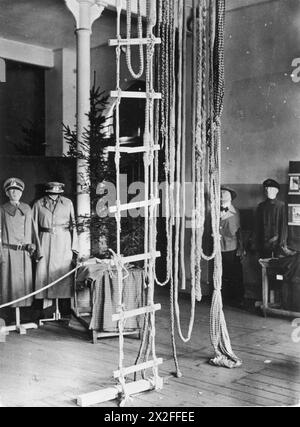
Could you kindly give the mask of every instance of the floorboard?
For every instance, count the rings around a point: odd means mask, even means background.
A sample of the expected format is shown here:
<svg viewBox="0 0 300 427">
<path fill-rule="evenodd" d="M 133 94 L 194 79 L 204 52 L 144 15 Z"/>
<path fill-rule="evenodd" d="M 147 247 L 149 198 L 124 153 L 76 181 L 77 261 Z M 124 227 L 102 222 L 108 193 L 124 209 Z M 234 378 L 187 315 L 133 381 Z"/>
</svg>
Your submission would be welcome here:
<svg viewBox="0 0 300 427">
<path fill-rule="evenodd" d="M 293 328 L 290 320 L 282 318 L 265 318 L 258 312 L 250 312 L 225 306 L 224 311 L 234 351 L 244 361 L 241 368 L 230 370 L 209 365 L 208 361 L 213 355 L 209 334 L 209 305 L 204 302 L 197 304 L 194 329 L 190 342 L 185 344 L 176 336 L 178 360 L 183 377 L 179 379 L 172 375 L 175 369 L 171 348 L 168 291 L 159 289 L 156 296 L 156 302 L 162 303 L 162 310 L 156 315 L 156 344 L 157 356 L 165 359 L 159 373 L 164 379 L 164 388 L 160 391 L 147 392 L 133 397 L 129 405 L 135 407 L 192 407 L 249 406 L 297 406 L 300 401 L 300 343 L 294 343 L 292 339 Z M 90 334 L 68 328 L 61 324 L 50 323 L 21 337 L 13 332 L 7 338 L 7 342 L 0 345 L 0 405 L 16 407 L 76 407 L 77 396 L 112 386 L 116 383 L 113 377 L 113 371 L 118 369 L 119 345 L 117 337 L 98 340 L 96 345 L 92 344 Z M 125 367 L 134 364 L 141 342 L 134 338 L 125 338 Z M 180 302 L 183 333 L 187 331 L 190 313 L 190 299 L 183 297 Z M 118 402 L 113 401 L 95 406 L 116 407 Z"/>
</svg>

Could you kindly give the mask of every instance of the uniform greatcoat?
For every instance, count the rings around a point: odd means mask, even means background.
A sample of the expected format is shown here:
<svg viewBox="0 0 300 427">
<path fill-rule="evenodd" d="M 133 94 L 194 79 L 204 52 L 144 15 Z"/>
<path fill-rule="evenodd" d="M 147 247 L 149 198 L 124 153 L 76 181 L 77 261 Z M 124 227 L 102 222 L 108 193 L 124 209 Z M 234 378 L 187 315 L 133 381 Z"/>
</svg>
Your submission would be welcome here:
<svg viewBox="0 0 300 427">
<path fill-rule="evenodd" d="M 72 264 L 73 252 L 78 253 L 78 243 L 73 202 L 69 199 L 60 195 L 54 202 L 50 197 L 46 196 L 36 202 L 33 207 L 33 214 L 35 223 L 39 233 L 43 258 L 37 267 L 36 276 L 36 290 L 40 289 L 61 277 L 67 273 L 72 269 Z M 44 292 L 37 295 L 37 298 L 60 299 L 71 298 L 73 295 L 73 283 L 74 277 L 71 275 L 53 287 Z"/>
<path fill-rule="evenodd" d="M 6 244 L 13 245 L 27 245 L 32 243 L 36 245 L 36 256 L 38 260 L 41 256 L 40 246 L 37 231 L 33 222 L 32 212 L 30 206 L 22 202 L 15 206 L 9 202 L 0 207 L 0 226 L 1 248 L 1 261 L 0 304 L 4 304 L 11 301 L 22 297 L 33 292 L 32 260 L 28 250 L 13 249 L 5 247 Z M 13 306 L 14 307 L 23 307 L 32 305 L 32 299 L 28 299 Z"/>
</svg>

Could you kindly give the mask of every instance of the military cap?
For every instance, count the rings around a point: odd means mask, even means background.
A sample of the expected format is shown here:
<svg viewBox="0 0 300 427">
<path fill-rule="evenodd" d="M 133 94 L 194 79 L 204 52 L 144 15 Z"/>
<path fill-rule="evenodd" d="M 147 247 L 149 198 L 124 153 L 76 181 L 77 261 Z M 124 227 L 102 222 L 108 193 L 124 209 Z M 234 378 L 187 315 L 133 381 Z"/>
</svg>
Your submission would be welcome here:
<svg viewBox="0 0 300 427">
<path fill-rule="evenodd" d="M 45 184 L 45 192 L 47 193 L 56 194 L 60 194 L 64 192 L 64 190 L 65 184 L 58 182 L 49 182 Z"/>
<path fill-rule="evenodd" d="M 233 200 L 237 197 L 237 193 L 232 189 L 231 188 L 222 186 L 221 189 L 221 191 L 226 191 L 230 192 L 231 196 L 232 201 Z"/>
<path fill-rule="evenodd" d="M 21 179 L 12 177 L 5 181 L 3 187 L 5 191 L 5 192 L 11 189 L 17 189 L 23 192 L 25 187 L 25 185 L 23 181 Z"/>
<path fill-rule="evenodd" d="M 280 185 L 279 183 L 272 179 L 268 179 L 263 182 L 263 187 L 265 188 L 269 187 L 276 188 L 279 190 L 280 190 Z"/>
</svg>

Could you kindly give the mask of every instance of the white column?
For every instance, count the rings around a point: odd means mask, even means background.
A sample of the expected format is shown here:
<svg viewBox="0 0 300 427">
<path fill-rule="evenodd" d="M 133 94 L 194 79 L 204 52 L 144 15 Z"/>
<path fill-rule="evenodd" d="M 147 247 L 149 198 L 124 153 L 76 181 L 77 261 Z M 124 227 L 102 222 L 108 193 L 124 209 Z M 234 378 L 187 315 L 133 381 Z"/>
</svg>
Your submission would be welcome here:
<svg viewBox="0 0 300 427">
<path fill-rule="evenodd" d="M 87 115 L 90 109 L 90 73 L 91 69 L 90 48 L 90 40 L 93 22 L 100 17 L 107 3 L 96 0 L 65 0 L 76 21 L 77 53 L 77 117 L 78 147 L 82 152 L 84 150 L 80 144 L 85 128 L 89 128 L 89 123 Z M 84 160 L 78 160 L 77 165 L 77 213 L 79 222 L 85 231 L 81 232 L 79 237 L 80 257 L 89 257 L 91 244 L 90 241 L 90 231 L 84 224 L 84 218 L 91 218 L 90 197 L 89 191 L 90 178 L 87 172 L 87 162 Z"/>
</svg>

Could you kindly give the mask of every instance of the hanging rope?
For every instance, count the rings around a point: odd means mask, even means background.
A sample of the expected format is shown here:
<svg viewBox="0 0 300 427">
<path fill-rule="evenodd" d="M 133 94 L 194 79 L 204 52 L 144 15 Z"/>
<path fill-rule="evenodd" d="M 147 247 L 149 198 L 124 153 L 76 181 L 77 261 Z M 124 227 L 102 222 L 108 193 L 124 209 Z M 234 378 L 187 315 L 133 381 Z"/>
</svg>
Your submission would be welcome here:
<svg viewBox="0 0 300 427">
<path fill-rule="evenodd" d="M 212 161 L 212 165 L 210 180 L 210 189 L 212 197 L 212 207 L 213 231 L 215 250 L 214 271 L 213 276 L 214 288 L 210 318 L 210 331 L 211 339 L 215 352 L 215 358 L 211 359 L 211 363 L 217 366 L 224 366 L 230 368 L 240 366 L 242 362 L 234 353 L 232 349 L 224 315 L 221 292 L 222 284 L 222 264 L 221 247 L 219 231 L 220 215 L 220 204 L 221 148 L 221 117 L 223 109 L 224 91 L 224 36 L 225 14 L 225 0 L 219 0 L 216 5 L 216 27 L 214 48 L 213 55 L 214 75 L 213 108 L 214 106 L 213 127 L 211 130 L 211 140 L 212 150 L 211 155 Z"/>
<path fill-rule="evenodd" d="M 190 340 L 194 323 L 195 303 L 202 298 L 201 284 L 202 272 L 202 260 L 214 260 L 214 269 L 213 274 L 214 290 L 210 321 L 211 340 L 217 357 L 223 357 L 219 365 L 232 367 L 230 361 L 237 366 L 240 362 L 232 351 L 222 308 L 221 288 L 222 280 L 222 265 L 219 228 L 220 216 L 220 149 L 221 145 L 220 120 L 223 108 L 224 88 L 224 36 L 225 0 L 218 2 L 215 9 L 213 0 L 193 0 L 192 13 L 193 20 L 192 31 L 191 104 L 192 110 L 191 127 L 186 121 L 187 60 L 186 22 L 184 1 L 177 1 L 176 20 L 174 4 L 171 0 L 159 1 L 159 19 L 158 34 L 162 39 L 158 69 L 160 73 L 158 81 L 163 97 L 160 111 L 156 111 L 156 119 L 160 119 L 160 134 L 156 130 L 156 141 L 160 140 L 164 148 L 164 159 L 167 202 L 166 206 L 167 272 L 166 281 L 158 284 L 164 285 L 170 281 L 170 300 L 171 334 L 173 353 L 177 374 L 180 374 L 177 356 L 175 334 L 175 318 L 179 337 L 185 342 Z M 186 212 L 184 183 L 185 177 L 187 125 L 191 128 L 192 162 L 192 225 L 190 246 L 191 284 L 191 312 L 187 337 L 182 334 L 178 296 L 179 280 L 185 290 L 185 216 Z M 213 240 L 212 254 L 205 254 L 203 245 L 204 226 L 208 211 L 210 215 Z M 206 209 L 205 192 L 206 182 L 208 191 L 208 205 Z M 175 25 L 178 30 L 178 40 L 176 46 L 175 37 Z M 177 185 L 175 189 L 175 176 Z"/>
<path fill-rule="evenodd" d="M 131 47 L 129 44 L 126 49 L 126 61 L 128 69 L 131 75 L 135 79 L 139 79 L 143 75 L 144 71 L 144 57 L 143 46 L 141 43 L 139 46 L 139 72 L 135 73 L 132 66 L 131 53 Z M 131 6 L 132 0 L 127 0 L 126 19 L 127 17 L 127 40 L 131 39 L 131 28 L 132 4 Z M 138 25 L 138 37 L 140 40 L 143 36 L 142 18 L 140 0 L 137 0 Z"/>
</svg>

